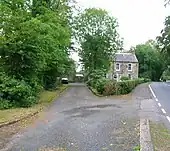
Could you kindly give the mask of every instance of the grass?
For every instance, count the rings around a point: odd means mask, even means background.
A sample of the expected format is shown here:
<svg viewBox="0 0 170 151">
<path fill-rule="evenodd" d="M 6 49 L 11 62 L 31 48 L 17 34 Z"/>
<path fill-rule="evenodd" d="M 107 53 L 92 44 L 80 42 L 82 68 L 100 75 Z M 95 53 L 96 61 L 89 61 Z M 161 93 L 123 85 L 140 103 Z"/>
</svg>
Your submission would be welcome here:
<svg viewBox="0 0 170 151">
<path fill-rule="evenodd" d="M 170 134 L 167 128 L 161 123 L 155 123 L 151 121 L 149 122 L 150 126 L 150 129 L 152 141 L 154 147 L 154 151 L 170 151 Z"/>
<path fill-rule="evenodd" d="M 138 145 L 133 147 L 133 151 L 140 151 L 140 146 Z"/>
<path fill-rule="evenodd" d="M 60 92 L 64 90 L 64 89 L 68 86 L 64 85 L 60 87 L 57 90 L 53 91 L 49 91 L 45 90 L 41 92 L 38 98 L 38 104 L 35 105 L 29 108 L 16 108 L 5 110 L 0 110 L 0 123 L 7 122 L 15 119 L 19 119 L 24 117 L 30 114 L 40 110 L 43 109 L 43 108 L 45 105 L 50 103 L 54 98 L 60 94 Z"/>
</svg>

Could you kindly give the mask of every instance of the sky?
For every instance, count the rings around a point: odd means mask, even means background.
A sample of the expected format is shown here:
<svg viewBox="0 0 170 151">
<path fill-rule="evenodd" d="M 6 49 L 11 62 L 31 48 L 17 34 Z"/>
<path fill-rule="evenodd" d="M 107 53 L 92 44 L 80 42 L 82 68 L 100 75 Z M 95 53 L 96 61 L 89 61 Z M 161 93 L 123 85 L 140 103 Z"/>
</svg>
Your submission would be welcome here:
<svg viewBox="0 0 170 151">
<path fill-rule="evenodd" d="M 127 50 L 132 46 L 143 43 L 150 39 L 155 39 L 160 33 L 164 26 L 164 21 L 166 16 L 170 15 L 170 7 L 169 5 L 166 9 L 164 6 L 164 0 L 77 0 L 78 4 L 83 8 L 95 7 L 100 8 L 106 9 L 112 16 L 116 17 L 119 24 L 119 32 L 120 36 L 124 38 L 124 48 Z M 77 58 L 75 53 L 73 58 Z"/>
</svg>

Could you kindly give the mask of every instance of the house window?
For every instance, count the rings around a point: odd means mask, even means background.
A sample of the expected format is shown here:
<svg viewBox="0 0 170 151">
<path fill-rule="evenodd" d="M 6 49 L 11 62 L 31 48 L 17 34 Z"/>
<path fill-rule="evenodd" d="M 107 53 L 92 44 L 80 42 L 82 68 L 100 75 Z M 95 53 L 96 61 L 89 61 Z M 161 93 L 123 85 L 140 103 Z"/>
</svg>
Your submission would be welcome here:
<svg viewBox="0 0 170 151">
<path fill-rule="evenodd" d="M 128 64 L 128 71 L 132 71 L 132 64 Z"/>
<path fill-rule="evenodd" d="M 120 64 L 118 63 L 116 63 L 116 71 L 120 71 Z"/>
</svg>

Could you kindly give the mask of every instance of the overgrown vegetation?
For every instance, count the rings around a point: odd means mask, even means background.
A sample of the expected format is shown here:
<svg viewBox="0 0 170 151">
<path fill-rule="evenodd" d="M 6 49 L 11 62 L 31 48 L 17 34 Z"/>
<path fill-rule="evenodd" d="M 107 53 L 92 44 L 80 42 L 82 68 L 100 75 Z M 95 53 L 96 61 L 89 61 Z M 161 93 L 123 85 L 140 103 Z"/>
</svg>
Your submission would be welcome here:
<svg viewBox="0 0 170 151">
<path fill-rule="evenodd" d="M 38 93 L 43 89 L 55 89 L 57 85 L 59 85 L 60 78 L 64 75 L 67 76 L 75 70 L 74 61 L 69 58 L 69 52 L 71 32 L 69 19 L 72 14 L 72 9 L 70 6 L 71 4 L 75 5 L 69 0 L 1 0 L 0 3 L 0 63 L 0 109 L 7 109 L 13 107 L 28 107 L 36 103 L 36 98 Z"/>
</svg>

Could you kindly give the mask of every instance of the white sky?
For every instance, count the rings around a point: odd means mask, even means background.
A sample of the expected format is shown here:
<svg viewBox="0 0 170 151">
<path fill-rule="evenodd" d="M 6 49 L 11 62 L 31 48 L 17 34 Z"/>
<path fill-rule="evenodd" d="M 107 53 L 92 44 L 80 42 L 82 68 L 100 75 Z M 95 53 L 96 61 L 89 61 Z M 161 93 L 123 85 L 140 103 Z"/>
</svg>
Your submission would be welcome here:
<svg viewBox="0 0 170 151">
<path fill-rule="evenodd" d="M 124 48 L 127 49 L 138 44 L 143 43 L 150 39 L 155 39 L 160 33 L 161 29 L 163 29 L 164 25 L 164 21 L 166 16 L 170 15 L 170 7 L 165 8 L 164 5 L 164 0 L 77 0 L 80 6 L 84 7 L 85 8 L 94 7 L 101 8 L 105 9 L 115 17 L 118 19 L 120 36 L 124 38 Z"/>
<path fill-rule="evenodd" d="M 165 16 L 170 15 L 170 6 L 166 9 L 164 6 L 164 0 L 77 0 L 80 5 L 85 8 L 92 7 L 103 8 L 110 12 L 112 15 L 118 19 L 119 27 L 120 32 L 119 30 L 120 36 L 124 38 L 125 42 L 125 48 L 129 49 L 128 48 L 133 45 L 133 46 L 140 43 L 147 41 L 149 39 L 155 39 L 156 36 L 158 36 L 162 28 L 164 27 L 163 24 L 165 17 Z"/>
</svg>

